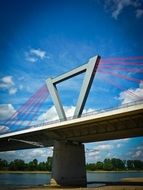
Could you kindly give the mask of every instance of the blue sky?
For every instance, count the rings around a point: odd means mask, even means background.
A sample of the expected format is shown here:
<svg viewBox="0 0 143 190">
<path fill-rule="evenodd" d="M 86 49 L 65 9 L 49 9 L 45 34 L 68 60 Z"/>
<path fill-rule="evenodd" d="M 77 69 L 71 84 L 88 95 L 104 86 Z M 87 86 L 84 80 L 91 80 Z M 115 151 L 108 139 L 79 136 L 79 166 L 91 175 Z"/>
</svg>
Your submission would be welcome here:
<svg viewBox="0 0 143 190">
<path fill-rule="evenodd" d="M 139 56 L 143 56 L 143 38 L 142 34 L 143 26 L 143 4 L 142 0 L 96 0 L 59 0 L 37 0 L 21 1 L 15 0 L 11 1 L 5 0 L 0 0 L 0 94 L 0 120 L 6 119 L 16 111 L 35 91 L 41 87 L 49 76 L 56 76 L 87 62 L 89 58 L 98 54 L 102 57 L 118 57 Z M 85 107 L 86 111 L 104 109 L 116 106 L 133 101 L 138 100 L 138 97 L 143 97 L 143 83 L 124 80 L 119 77 L 105 73 L 101 73 L 99 69 L 96 74 L 94 82 Z M 124 158 L 125 156 L 130 159 L 143 159 L 143 138 L 138 138 L 87 144 L 86 147 L 97 151 L 93 152 L 87 152 L 86 157 L 88 161 L 102 160 L 106 157 L 115 157 Z M 63 83 L 58 88 L 66 111 L 68 115 L 73 113 L 81 84 L 83 76 L 79 76 Z M 10 159 L 19 158 L 23 158 L 23 155 L 30 155 L 29 159 L 36 157 L 40 160 L 44 160 L 46 156 L 53 154 L 51 149 L 34 149 L 31 151 L 14 151 L 6 153 L 0 153 L 1 157 Z M 39 118 L 50 119 L 56 119 L 57 117 L 50 96 L 39 113 Z M 143 77 L 142 73 L 132 72 L 118 71 L 119 74 L 123 74 L 131 78 L 142 80 Z M 121 86 L 122 90 L 106 81 L 113 79 L 114 76 L 114 82 Z M 133 97 L 126 92 L 129 89 L 138 96 Z M 141 70 L 143 65 L 137 65 L 132 68 Z M 2 125 L 0 130 L 5 132 L 8 128 Z M 127 66 L 126 69 L 133 69 Z M 117 73 L 115 69 L 111 71 Z M 99 68 L 103 69 L 100 64 Z"/>
</svg>

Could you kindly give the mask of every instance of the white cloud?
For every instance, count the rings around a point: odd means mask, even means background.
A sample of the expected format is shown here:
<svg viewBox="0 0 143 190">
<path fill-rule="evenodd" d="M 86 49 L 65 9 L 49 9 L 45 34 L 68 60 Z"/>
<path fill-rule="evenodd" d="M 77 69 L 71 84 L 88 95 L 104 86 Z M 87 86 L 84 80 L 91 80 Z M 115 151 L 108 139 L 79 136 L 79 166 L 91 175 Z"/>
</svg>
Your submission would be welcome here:
<svg viewBox="0 0 143 190">
<path fill-rule="evenodd" d="M 96 163 L 95 162 L 104 160 L 105 158 L 106 156 L 106 158 L 109 157 L 109 153 L 113 151 L 111 150 L 113 150 L 115 146 L 110 143 L 110 141 L 108 142 L 106 142 L 102 141 L 104 142 L 99 142 L 86 144 L 86 158 L 87 162 L 92 162 Z"/>
<path fill-rule="evenodd" d="M 39 118 L 39 120 L 44 120 L 51 121 L 58 120 L 59 119 L 56 111 L 55 106 L 52 106 L 46 113 L 42 114 Z M 73 116 L 75 109 L 75 108 L 76 107 L 72 106 L 67 107 L 69 106 L 64 106 L 64 109 L 67 117 L 69 117 Z"/>
<path fill-rule="evenodd" d="M 90 163 L 91 162 L 97 163 L 95 162 L 100 161 L 102 160 L 102 154 L 101 156 L 100 151 L 90 151 L 92 152 L 87 152 L 86 155 L 86 162 Z"/>
<path fill-rule="evenodd" d="M 113 145 L 109 144 L 103 144 L 96 146 L 96 149 L 99 149 L 100 151 L 105 150 L 109 150 L 113 149 Z"/>
<path fill-rule="evenodd" d="M 40 59 L 44 59 L 46 55 L 46 52 L 40 49 L 31 49 L 30 52 L 31 54 L 36 56 L 40 58 Z"/>
<path fill-rule="evenodd" d="M 132 156 L 132 158 L 137 159 L 138 159 L 143 155 L 143 151 L 139 150 L 135 152 Z"/>
<path fill-rule="evenodd" d="M 98 150 L 94 150 L 96 151 L 93 151 L 89 152 L 91 151 L 87 152 L 87 156 L 90 157 L 95 157 L 99 155 L 100 153 L 100 151 Z"/>
<path fill-rule="evenodd" d="M 29 56 L 25 59 L 28 61 L 32 63 L 35 63 L 38 59 L 34 57 L 29 57 Z"/>
<path fill-rule="evenodd" d="M 126 159 L 132 159 L 143 160 L 143 141 L 139 143 L 141 144 L 140 145 L 136 147 L 130 148 L 132 149 L 128 152 L 127 156 L 129 157 Z"/>
<path fill-rule="evenodd" d="M 141 160 L 143 159 L 143 146 L 140 146 L 136 147 L 132 152 L 131 150 L 130 154 L 132 158 L 132 159 L 136 159 Z"/>
<path fill-rule="evenodd" d="M 136 17 L 139 18 L 142 16 L 143 16 L 143 9 L 137 9 L 136 12 Z"/>
<path fill-rule="evenodd" d="M 15 112 L 16 111 L 12 105 L 10 104 L 1 104 L 0 107 L 0 121 L 6 120 L 7 119 L 11 117 Z M 7 126 L 5 126 L 9 123 L 4 124 L 6 123 L 4 121 L 3 125 L 1 121 L 0 127 L 0 133 L 4 133 L 9 131 L 9 127 Z"/>
<path fill-rule="evenodd" d="M 13 77 L 11 76 L 6 76 L 0 79 L 0 89 L 4 89 L 8 90 L 9 94 L 11 95 L 16 93 L 17 91 L 17 89 L 13 80 Z"/>
<path fill-rule="evenodd" d="M 37 158 L 35 157 L 40 157 L 42 154 L 43 158 L 45 156 L 47 156 L 47 152 L 46 149 L 34 149 L 30 151 L 28 157 L 29 155 L 29 159 L 31 157 L 35 158 L 33 157 Z"/>
<path fill-rule="evenodd" d="M 118 19 L 119 15 L 121 14 L 124 9 L 130 6 L 134 8 L 136 11 L 136 17 L 138 18 L 142 16 L 142 11 L 139 11 L 143 9 L 140 9 L 141 5 L 141 4 L 139 0 L 107 0 L 109 1 L 105 1 L 105 6 L 106 10 L 108 10 L 112 12 L 112 16 L 114 19 Z"/>
<path fill-rule="evenodd" d="M 39 120 L 43 120 L 52 121 L 57 120 L 59 119 L 56 111 L 55 106 L 52 106 L 47 112 L 41 115 L 38 119 Z M 63 107 L 67 117 L 72 117 L 74 115 L 75 107 L 76 106 L 65 106 Z M 88 113 L 94 111 L 96 111 L 90 108 L 88 109 L 87 110 L 85 109 L 83 110 L 83 114 Z"/>
<path fill-rule="evenodd" d="M 9 87 L 10 86 L 5 83 L 0 82 L 0 88 L 3 89 L 8 89 Z"/>
<path fill-rule="evenodd" d="M 38 61 L 38 60 L 42 60 L 46 58 L 47 57 L 49 60 L 49 56 L 46 56 L 46 52 L 46 51 L 39 49 L 30 49 L 30 51 L 28 52 L 26 52 L 25 56 L 26 54 L 26 60 L 32 63 L 34 63 Z"/>
<path fill-rule="evenodd" d="M 14 85 L 14 83 L 12 77 L 13 76 L 6 76 L 2 78 L 1 81 L 5 83 L 10 85 Z"/>
<path fill-rule="evenodd" d="M 94 162 L 94 163 L 98 161 L 102 161 L 106 158 L 114 158 L 112 157 L 121 158 L 121 160 L 123 156 L 122 152 L 128 143 L 131 139 L 129 138 L 125 138 L 127 139 L 121 139 L 105 141 L 90 143 L 85 144 L 86 150 L 86 158 L 87 162 Z"/>
<path fill-rule="evenodd" d="M 39 162 L 44 161 L 46 161 L 48 156 L 52 156 L 53 152 L 53 151 L 52 147 L 47 147 L 49 148 L 39 148 L 33 149 L 27 150 L 29 149 L 25 150 L 12 151 L 4 152 L 0 152 L 0 158 L 3 159 L 7 159 L 5 160 L 11 161 L 15 159 L 21 159 L 25 161 L 26 162 L 32 161 L 32 160 L 36 158 L 36 160 L 37 158 Z"/>
<path fill-rule="evenodd" d="M 9 94 L 15 94 L 17 92 L 17 88 L 13 87 L 9 89 Z"/>
<path fill-rule="evenodd" d="M 59 119 L 58 118 L 58 114 L 57 116 L 56 110 L 54 106 L 52 106 L 47 112 L 41 115 L 38 119 L 39 120 L 46 120 L 51 121 Z"/>
<path fill-rule="evenodd" d="M 12 105 L 13 104 L 1 104 L 0 107 L 0 120 L 4 120 L 7 119 L 12 116 L 15 112 L 16 111 Z"/>
<path fill-rule="evenodd" d="M 122 104 L 124 104 L 136 101 L 143 99 L 143 83 L 142 81 L 139 85 L 139 87 L 135 89 L 129 89 L 120 93 L 119 98 L 119 100 L 123 101 L 122 102 Z"/>
<path fill-rule="evenodd" d="M 0 152 L 0 158 L 4 160 L 11 161 L 15 159 L 17 157 L 14 157 L 16 155 L 16 151 L 10 151 L 6 152 Z M 13 157 L 15 158 L 13 159 L 12 160 Z"/>
</svg>

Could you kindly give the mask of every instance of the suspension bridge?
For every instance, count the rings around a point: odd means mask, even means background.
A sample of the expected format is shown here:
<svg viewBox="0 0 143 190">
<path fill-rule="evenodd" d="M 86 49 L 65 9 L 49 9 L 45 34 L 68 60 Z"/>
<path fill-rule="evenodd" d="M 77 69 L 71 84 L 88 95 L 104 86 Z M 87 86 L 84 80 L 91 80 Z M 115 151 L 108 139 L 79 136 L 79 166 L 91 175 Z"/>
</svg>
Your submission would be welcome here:
<svg viewBox="0 0 143 190">
<path fill-rule="evenodd" d="M 23 149 L 54 146 L 52 176 L 52 182 L 65 186 L 69 185 L 76 186 L 86 186 L 85 155 L 83 143 L 132 137 L 143 136 L 143 102 L 142 89 L 143 84 L 142 80 L 143 72 L 142 68 L 143 64 L 143 56 L 133 57 L 121 57 L 100 59 L 100 56 L 96 56 L 91 59 L 85 64 L 79 67 L 61 75 L 55 78 L 49 78 L 46 80 L 46 84 L 41 87 L 9 118 L 7 120 L 1 121 L 1 126 L 6 127 L 8 130 L 0 135 L 0 151 L 6 151 Z M 126 93 L 132 100 L 132 102 L 115 107 L 111 109 L 107 109 L 89 113 L 83 114 L 84 107 L 95 75 L 96 76 L 97 72 L 117 78 L 121 80 L 129 81 L 136 84 L 142 88 L 136 90 L 129 89 L 107 77 L 105 82 Z M 77 102 L 75 111 L 73 117 L 67 117 L 60 99 L 56 85 L 77 75 L 79 75 L 84 72 L 85 74 Z M 41 109 L 50 94 L 56 109 L 59 120 L 53 121 L 40 121 L 37 119 L 39 116 L 39 110 Z M 138 73 L 139 78 L 132 77 L 137 73 Z"/>
</svg>

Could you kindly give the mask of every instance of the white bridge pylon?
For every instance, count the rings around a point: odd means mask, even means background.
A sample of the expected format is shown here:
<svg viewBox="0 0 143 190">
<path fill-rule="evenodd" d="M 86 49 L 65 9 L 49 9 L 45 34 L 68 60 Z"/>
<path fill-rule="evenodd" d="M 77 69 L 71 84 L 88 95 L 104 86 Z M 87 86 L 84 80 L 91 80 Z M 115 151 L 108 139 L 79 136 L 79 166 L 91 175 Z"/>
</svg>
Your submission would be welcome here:
<svg viewBox="0 0 143 190">
<path fill-rule="evenodd" d="M 94 57 L 93 57 L 90 59 L 89 59 L 88 63 L 85 64 L 68 72 L 61 75 L 55 78 L 48 78 L 46 81 L 47 87 L 50 94 L 60 120 L 61 121 L 67 120 L 65 112 L 59 96 L 58 91 L 56 87 L 56 84 L 60 83 L 66 80 L 78 75 L 82 73 L 86 73 L 85 74 L 82 85 L 77 102 L 75 111 L 73 117 L 74 118 L 79 118 L 81 115 L 83 111 L 88 95 L 94 78 L 100 60 L 100 56 L 98 55 Z"/>
</svg>

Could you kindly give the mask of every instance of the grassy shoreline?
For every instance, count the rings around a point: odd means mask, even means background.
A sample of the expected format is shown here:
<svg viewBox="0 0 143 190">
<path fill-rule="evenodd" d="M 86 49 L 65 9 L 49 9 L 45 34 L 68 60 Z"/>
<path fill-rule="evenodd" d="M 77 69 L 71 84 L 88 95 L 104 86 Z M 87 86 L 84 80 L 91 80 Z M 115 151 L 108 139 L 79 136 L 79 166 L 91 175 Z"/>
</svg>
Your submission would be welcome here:
<svg viewBox="0 0 143 190">
<path fill-rule="evenodd" d="M 6 173 L 13 174 L 25 174 L 23 173 L 27 174 L 25 173 L 34 174 L 51 174 L 51 172 L 49 171 L 6 171 L 2 170 L 1 172 L 0 170 L 0 174 L 6 174 L 4 173 L 8 174 Z"/>
<path fill-rule="evenodd" d="M 108 171 L 99 170 L 93 171 L 88 170 L 86 171 L 91 173 L 94 172 L 92 173 L 97 172 L 101 173 L 99 172 L 103 173 L 101 172 L 105 173 L 108 172 L 106 173 L 118 172 L 116 173 L 129 172 L 127 173 L 132 172 L 143 172 L 143 170 L 122 170 L 116 171 L 118 170 Z"/>
<path fill-rule="evenodd" d="M 50 174 L 53 172 L 47 171 L 14 171 L 6 170 L 2 170 L 1 169 L 0 174 L 10 173 L 8 174 L 25 174 L 23 173 L 27 174 L 25 173 L 34 174 Z M 132 172 L 143 172 L 143 170 L 130 170 L 126 171 L 128 170 L 120 171 L 104 171 L 100 170 L 96 171 L 91 171 L 87 170 L 87 172 L 92 173 L 98 172 L 101 173 L 107 173 L 118 172 L 116 173 L 129 172 L 127 173 Z"/>
</svg>

